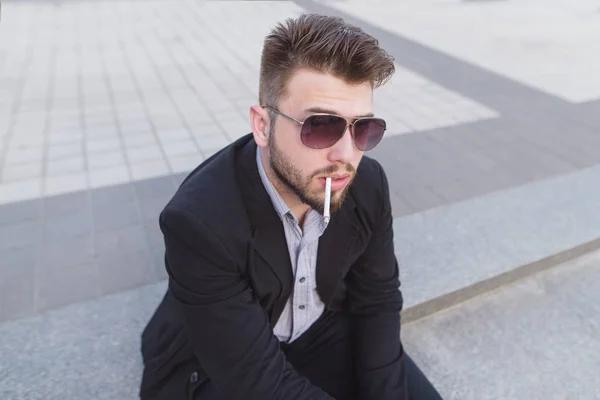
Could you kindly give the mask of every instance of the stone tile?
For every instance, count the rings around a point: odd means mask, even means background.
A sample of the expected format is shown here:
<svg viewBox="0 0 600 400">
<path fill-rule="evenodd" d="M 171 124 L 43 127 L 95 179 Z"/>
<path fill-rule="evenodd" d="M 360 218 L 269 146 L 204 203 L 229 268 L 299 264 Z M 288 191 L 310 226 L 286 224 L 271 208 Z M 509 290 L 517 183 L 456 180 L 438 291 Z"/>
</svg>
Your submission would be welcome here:
<svg viewBox="0 0 600 400">
<path fill-rule="evenodd" d="M 59 159 L 51 160 L 50 159 L 46 161 L 46 174 L 49 176 L 55 176 L 64 175 L 70 173 L 75 173 L 84 171 L 84 160 L 83 156 L 76 156 L 74 157 L 67 157 Z"/>
<path fill-rule="evenodd" d="M 131 164 L 135 164 L 144 161 L 155 160 L 163 158 L 163 153 L 158 145 L 150 145 L 152 146 L 147 146 L 132 148 L 127 148 L 126 152 L 128 159 Z"/>
<path fill-rule="evenodd" d="M 415 210 L 425 210 L 446 203 L 446 200 L 438 195 L 433 189 L 425 185 L 404 187 L 404 189 L 394 194 L 403 199 Z"/>
<path fill-rule="evenodd" d="M 130 173 L 129 169 L 125 166 L 115 166 L 96 170 L 92 170 L 88 172 L 89 179 L 89 183 L 91 187 L 96 188 L 112 185 L 122 184 L 130 181 Z"/>
<path fill-rule="evenodd" d="M 90 139 L 87 140 L 85 145 L 86 151 L 89 155 L 90 153 L 103 152 L 118 150 L 121 148 L 121 142 L 118 136 L 116 137 L 111 137 L 107 138 L 105 137 Z"/>
<path fill-rule="evenodd" d="M 86 135 L 88 140 L 86 149 L 90 150 L 90 142 L 93 142 L 91 150 L 94 151 L 102 151 L 107 150 L 106 146 L 111 147 L 116 145 L 116 140 L 119 136 L 119 131 L 117 127 L 111 124 L 103 125 L 93 123 L 89 125 L 86 119 Z"/>
<path fill-rule="evenodd" d="M 208 125 L 213 124 L 213 119 L 209 113 L 200 113 L 195 110 L 192 112 L 187 113 L 183 116 L 186 122 L 189 126 L 204 126 Z"/>
<path fill-rule="evenodd" d="M 117 204 L 134 202 L 136 200 L 134 186 L 130 183 L 94 189 L 90 193 L 93 208 L 96 209 L 102 208 L 106 205 L 115 205 Z"/>
<path fill-rule="evenodd" d="M 59 271 L 63 268 L 75 266 L 81 264 L 89 264 L 94 262 L 93 241 L 92 236 L 87 232 L 73 239 L 59 240 L 44 244 L 41 251 L 40 268 L 48 270 Z"/>
<path fill-rule="evenodd" d="M 139 133 L 124 132 L 123 136 L 123 140 L 127 149 L 131 149 L 139 147 L 146 147 L 150 145 L 158 145 L 156 137 L 150 130 L 149 132 Z"/>
<path fill-rule="evenodd" d="M 81 146 L 84 136 L 82 132 L 76 132 L 61 131 L 57 132 L 52 132 L 47 136 L 47 141 L 50 146 L 71 145 Z"/>
<path fill-rule="evenodd" d="M 219 122 L 225 132 L 231 137 L 238 137 L 248 133 L 253 132 L 249 121 L 238 119 L 239 120 L 226 121 L 228 122 L 221 121 Z"/>
<path fill-rule="evenodd" d="M 479 174 L 465 177 L 464 181 L 466 186 L 470 189 L 471 193 L 475 196 L 486 194 L 492 192 L 510 188 L 515 186 L 515 177 L 508 171 L 500 167 L 494 167 L 486 171 L 483 171 Z"/>
<path fill-rule="evenodd" d="M 44 213 L 47 218 L 56 215 L 65 214 L 87 210 L 91 208 L 90 196 L 88 191 L 81 191 L 77 192 L 55 196 L 50 196 L 43 199 Z"/>
<path fill-rule="evenodd" d="M 41 160 L 39 161 L 26 163 L 24 164 L 9 164 L 5 166 L 2 170 L 2 178 L 1 180 L 5 182 L 10 181 L 16 181 L 26 179 L 40 178 L 42 174 L 42 164 Z"/>
<path fill-rule="evenodd" d="M 224 136 L 225 134 L 222 128 L 211 121 L 210 123 L 204 123 L 191 125 L 191 133 L 195 140 L 201 145 L 200 141 L 207 137 L 211 140 L 210 138 Z M 220 140 L 219 138 L 214 140 Z M 208 145 L 212 145 L 209 142 Z"/>
<path fill-rule="evenodd" d="M 80 211 L 57 215 L 48 217 L 44 220 L 43 227 L 44 243 L 54 243 L 85 236 L 89 234 L 92 230 L 92 215 L 89 209 L 85 209 Z"/>
<path fill-rule="evenodd" d="M 0 183 L 0 204 L 4 204 L 16 201 L 20 201 L 27 200 L 39 197 L 42 191 L 42 184 L 41 179 L 33 179 L 31 180 L 26 180 L 11 182 Z"/>
<path fill-rule="evenodd" d="M 38 98 L 34 99 L 30 99 L 22 100 L 19 109 L 20 112 L 39 112 L 44 111 L 47 107 L 48 101 L 44 98 Z"/>
<path fill-rule="evenodd" d="M 135 121 L 120 121 L 120 127 L 124 138 L 139 136 L 150 136 L 154 138 L 152 127 L 149 121 L 145 119 L 145 115 L 143 118 Z"/>
<path fill-rule="evenodd" d="M 138 162 L 130 164 L 130 170 L 134 181 L 143 180 L 151 178 L 160 177 L 171 175 L 171 170 L 169 166 L 163 158 L 149 161 Z"/>
<path fill-rule="evenodd" d="M 157 136 L 162 143 L 174 143 L 190 139 L 190 135 L 188 131 L 184 128 L 178 129 L 161 129 L 157 131 Z"/>
<path fill-rule="evenodd" d="M 171 196 L 175 193 L 176 187 L 171 176 L 166 177 L 161 177 L 137 181 L 132 184 L 139 200 L 141 202 L 149 198 Z"/>
<path fill-rule="evenodd" d="M 50 196 L 61 195 L 66 193 L 70 193 L 79 191 L 86 190 L 88 186 L 86 173 L 82 172 L 77 172 L 75 173 L 70 173 L 61 175 L 46 177 L 44 181 L 44 196 Z"/>
<path fill-rule="evenodd" d="M 193 154 L 199 153 L 198 147 L 195 142 L 191 138 L 186 140 L 182 140 L 175 142 L 164 142 L 162 145 L 164 151 L 168 158 L 176 156 L 184 155 Z"/>
<path fill-rule="evenodd" d="M 451 203 L 461 201 L 471 197 L 473 194 L 473 190 L 464 180 L 459 178 L 450 179 L 445 182 L 441 184 L 436 185 L 435 192 L 437 196 L 443 199 L 442 203 Z"/>
<path fill-rule="evenodd" d="M 114 203 L 99 207 L 94 207 L 94 232 L 104 232 L 126 227 L 139 222 L 140 218 L 138 214 L 138 208 L 135 202 L 124 202 L 120 203 Z"/>
<path fill-rule="evenodd" d="M 35 253 L 29 249 L 22 249 L 18 257 L 6 252 L 1 252 L 0 255 L 2 262 L 0 266 L 0 323 L 13 319 L 24 317 L 34 313 L 34 281 Z"/>
<path fill-rule="evenodd" d="M 25 149 L 13 149 L 9 150 L 7 155 L 5 159 L 5 165 L 20 164 L 39 161 L 43 159 L 43 152 L 41 148 L 27 148 Z"/>
<path fill-rule="evenodd" d="M 204 161 L 204 156 L 199 153 L 192 154 L 173 156 L 168 156 L 168 161 L 172 171 L 175 173 L 185 172 L 189 172 L 188 173 L 194 169 Z"/>
<path fill-rule="evenodd" d="M 202 152 L 209 152 L 218 150 L 230 144 L 230 142 L 225 135 L 221 134 L 216 135 L 204 135 L 200 136 L 194 135 L 196 141 Z"/>
<path fill-rule="evenodd" d="M 37 220 L 29 220 L 29 221 L 0 225 L 0 251 L 3 251 L 11 249 L 27 247 L 35 247 L 39 241 L 41 223 Z"/>
<path fill-rule="evenodd" d="M 87 158 L 88 160 L 88 168 L 91 170 L 100 170 L 109 167 L 122 166 L 126 164 L 123 154 L 119 149 L 115 151 L 96 152 L 88 154 Z"/>
<path fill-rule="evenodd" d="M 593 399 L 597 397 L 598 381 L 597 367 L 600 363 L 600 345 L 597 338 L 600 327 L 598 300 L 600 272 L 598 254 L 592 253 L 579 259 L 557 266 L 550 270 L 518 281 L 486 295 L 478 297 L 405 326 L 402 335 L 408 351 L 430 379 L 436 383 L 441 395 L 446 399 L 474 400 L 512 398 L 549 399 Z M 549 374 L 554 377 L 550 380 L 546 379 Z"/>
<path fill-rule="evenodd" d="M 153 261 L 148 251 L 141 251 L 143 252 L 115 253 L 98 257 L 98 265 L 99 281 L 101 285 L 103 295 L 137 287 L 158 281 L 154 272 Z"/>
<path fill-rule="evenodd" d="M 33 249 L 29 247 L 20 247 L 18 248 L 11 248 L 6 250 L 0 251 L 0 282 L 7 280 L 23 272 L 26 272 L 34 267 L 37 259 L 37 249 Z"/>
<path fill-rule="evenodd" d="M 47 155 L 48 159 L 53 160 L 68 157 L 83 157 L 83 146 L 82 142 L 75 142 L 71 143 L 56 144 L 50 145 L 47 149 Z"/>
<path fill-rule="evenodd" d="M 95 263 L 81 264 L 76 266 L 64 268 L 59 272 L 41 269 L 38 273 L 38 277 L 39 284 L 38 288 L 36 310 L 41 312 L 74 303 L 95 298 L 101 294 L 101 288 L 99 282 L 98 270 Z"/>
<path fill-rule="evenodd" d="M 30 200 L 20 201 L 7 204 L 0 204 L 0 225 L 22 222 L 29 220 L 36 220 L 42 216 L 42 203 L 40 199 L 32 199 Z"/>
<path fill-rule="evenodd" d="M 148 251 L 150 250 L 145 231 L 141 224 L 135 224 L 126 227 L 114 229 L 103 232 L 96 233 L 94 237 L 94 244 L 95 254 L 100 255 L 119 253 L 135 252 L 140 251 Z"/>
</svg>

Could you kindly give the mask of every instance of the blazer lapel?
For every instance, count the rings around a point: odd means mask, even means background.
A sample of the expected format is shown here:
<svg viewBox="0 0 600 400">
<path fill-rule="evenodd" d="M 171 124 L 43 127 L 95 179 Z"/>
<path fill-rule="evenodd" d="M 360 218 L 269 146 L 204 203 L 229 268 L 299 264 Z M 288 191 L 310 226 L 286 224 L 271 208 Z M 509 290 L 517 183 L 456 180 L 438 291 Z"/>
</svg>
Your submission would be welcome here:
<svg viewBox="0 0 600 400">
<path fill-rule="evenodd" d="M 242 188 L 243 196 L 253 233 L 253 238 L 252 242 L 255 250 L 266 262 L 281 282 L 282 290 L 272 309 L 272 323 L 274 324 L 282 312 L 293 285 L 293 278 L 292 267 L 282 222 L 273 207 L 269 196 L 261 180 L 256 163 L 256 144 L 253 140 L 242 149 L 238 163 L 239 183 Z"/>
<path fill-rule="evenodd" d="M 355 203 L 352 197 L 351 193 L 349 193 L 344 204 L 340 210 L 332 216 L 329 224 L 319 241 L 316 272 L 317 290 L 322 300 L 325 304 L 329 305 L 332 300 L 338 284 L 342 277 L 344 268 L 348 265 L 350 256 L 359 236 L 359 230 L 360 222 L 355 211 Z"/>
</svg>

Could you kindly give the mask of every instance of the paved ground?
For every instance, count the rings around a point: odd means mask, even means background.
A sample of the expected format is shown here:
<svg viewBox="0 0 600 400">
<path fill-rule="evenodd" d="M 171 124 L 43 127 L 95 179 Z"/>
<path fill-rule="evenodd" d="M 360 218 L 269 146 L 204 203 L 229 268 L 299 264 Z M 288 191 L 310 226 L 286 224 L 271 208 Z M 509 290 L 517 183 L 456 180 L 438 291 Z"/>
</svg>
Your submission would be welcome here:
<svg viewBox="0 0 600 400">
<path fill-rule="evenodd" d="M 370 154 L 382 162 L 389 176 L 397 231 L 397 243 L 408 304 L 413 305 L 600 236 L 600 225 L 594 212 L 598 192 L 600 155 L 600 89 L 594 77 L 600 66 L 598 7 L 588 0 L 573 5 L 565 1 L 484 2 L 449 0 L 403 1 L 285 2 L 191 1 L 101 0 L 39 1 L 3 1 L 0 29 L 0 322 L 8 329 L 22 323 L 21 334 L 51 311 L 67 305 L 97 308 L 97 317 L 113 311 L 112 300 L 139 296 L 163 278 L 162 243 L 156 217 L 186 173 L 222 146 L 248 132 L 247 108 L 256 101 L 258 65 L 263 37 L 278 20 L 307 11 L 339 14 L 371 31 L 396 58 L 397 73 L 391 83 L 376 93 L 375 112 L 389 121 L 390 131 L 383 144 Z M 137 332 L 130 326 L 125 343 L 137 343 Z M 0 371 L 0 394 L 7 382 Z M 137 317 L 141 322 L 149 311 L 145 308 Z"/>
<path fill-rule="evenodd" d="M 600 253 L 596 252 L 537 276 L 531 277 L 509 287 L 408 325 L 403 328 L 403 336 L 408 350 L 436 384 L 445 400 L 545 399 L 560 400 L 594 400 L 600 398 L 600 336 L 600 309 L 598 301 L 600 290 Z"/>
</svg>

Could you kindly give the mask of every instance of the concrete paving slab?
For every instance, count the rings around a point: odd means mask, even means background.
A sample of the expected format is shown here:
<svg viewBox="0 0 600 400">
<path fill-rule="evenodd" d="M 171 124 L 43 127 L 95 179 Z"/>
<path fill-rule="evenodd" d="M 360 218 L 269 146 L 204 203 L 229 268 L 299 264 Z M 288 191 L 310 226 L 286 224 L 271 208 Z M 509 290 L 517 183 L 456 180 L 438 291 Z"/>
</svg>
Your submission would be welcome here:
<svg viewBox="0 0 600 400">
<path fill-rule="evenodd" d="M 596 212 L 600 201 L 600 165 L 580 171 L 514 188 L 395 219 L 395 246 L 401 269 L 401 278 L 406 307 L 410 307 L 499 275 L 518 267 L 597 239 L 600 235 L 600 215 Z"/>
<path fill-rule="evenodd" d="M 163 295 L 166 287 L 163 282 L 91 301 L 76 304 L 35 317 L 7 323 L 0 326 L 0 398 L 4 400 L 43 400 L 86 399 L 124 400 L 139 398 L 137 394 L 142 368 L 139 346 L 140 333 Z"/>
<path fill-rule="evenodd" d="M 576 2 L 568 0 L 487 1 L 435 0 L 407 0 L 403 1 L 383 0 L 368 3 L 360 0 L 350 0 L 342 2 L 329 2 L 328 5 L 445 53 L 477 66 L 511 78 L 525 86 L 530 86 L 572 102 L 581 102 L 596 99 L 600 96 L 600 85 L 593 82 L 595 73 L 600 66 L 600 51 L 590 53 L 590 49 L 597 49 L 600 31 L 597 21 L 598 8 L 595 0 L 583 0 Z"/>
<path fill-rule="evenodd" d="M 454 308 L 404 326 L 402 336 L 407 350 L 436 386 L 445 400 L 539 399 L 550 400 L 597 400 L 600 395 L 600 252 L 595 252 L 491 294 L 475 299 Z"/>
</svg>

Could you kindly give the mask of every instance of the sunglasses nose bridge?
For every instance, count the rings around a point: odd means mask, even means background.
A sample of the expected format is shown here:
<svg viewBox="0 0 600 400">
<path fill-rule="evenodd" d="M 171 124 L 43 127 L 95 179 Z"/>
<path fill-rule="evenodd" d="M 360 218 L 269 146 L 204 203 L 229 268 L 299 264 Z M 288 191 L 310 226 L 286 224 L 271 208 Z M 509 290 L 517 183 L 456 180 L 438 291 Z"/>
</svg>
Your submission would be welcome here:
<svg viewBox="0 0 600 400">
<path fill-rule="evenodd" d="M 352 144 L 349 146 L 352 147 L 355 145 L 356 139 L 354 133 L 354 121 L 349 121 L 346 119 L 344 119 L 345 121 L 344 131 L 342 133 L 336 143 L 340 143 L 349 140 Z M 348 132 L 350 137 L 346 139 L 346 133 Z"/>
<path fill-rule="evenodd" d="M 355 138 L 354 131 L 354 127 L 355 121 L 347 121 L 346 119 L 346 124 L 343 135 L 344 134 L 345 134 L 348 130 L 353 139 Z"/>
</svg>

